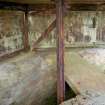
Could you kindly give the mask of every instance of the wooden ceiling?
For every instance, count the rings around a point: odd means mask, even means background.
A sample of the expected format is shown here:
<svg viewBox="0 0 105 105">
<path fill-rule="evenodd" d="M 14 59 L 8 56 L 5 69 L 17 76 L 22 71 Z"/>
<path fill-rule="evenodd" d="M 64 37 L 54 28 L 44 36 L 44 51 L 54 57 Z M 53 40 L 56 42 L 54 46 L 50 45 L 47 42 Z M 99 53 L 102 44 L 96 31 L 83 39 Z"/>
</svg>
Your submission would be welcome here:
<svg viewBox="0 0 105 105">
<path fill-rule="evenodd" d="M 55 1 L 57 0 L 0 0 L 0 9 L 11 10 L 27 11 L 36 11 L 36 14 L 38 11 L 38 13 L 42 11 L 42 12 L 45 11 L 52 11 L 52 13 L 54 12 L 55 14 Z M 65 3 L 66 9 L 75 11 L 78 10 L 91 11 L 89 10 L 97 11 L 95 10 L 105 11 L 105 0 L 63 0 L 68 3 Z"/>
<path fill-rule="evenodd" d="M 28 4 L 32 4 L 45 3 L 54 3 L 52 2 L 56 0 L 0 0 L 0 1 L 7 2 L 12 2 L 19 3 Z M 105 3 L 105 0 L 66 0 L 67 2 L 75 4 L 73 3 L 81 3 L 92 4 L 90 3 L 94 4 L 99 3 L 99 4 L 101 3 Z"/>
<path fill-rule="evenodd" d="M 25 4 L 31 4 L 44 3 L 50 3 L 50 0 L 0 0 L 0 1 L 7 2 L 9 2 L 20 3 Z"/>
</svg>

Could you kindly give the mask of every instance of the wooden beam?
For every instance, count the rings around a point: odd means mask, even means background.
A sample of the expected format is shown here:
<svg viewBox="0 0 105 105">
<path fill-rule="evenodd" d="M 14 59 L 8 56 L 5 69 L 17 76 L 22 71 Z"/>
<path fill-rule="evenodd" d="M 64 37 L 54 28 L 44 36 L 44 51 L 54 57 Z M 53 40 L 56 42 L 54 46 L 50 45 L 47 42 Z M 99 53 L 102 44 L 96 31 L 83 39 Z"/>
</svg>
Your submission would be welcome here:
<svg viewBox="0 0 105 105">
<path fill-rule="evenodd" d="M 26 11 L 26 8 L 27 4 L 22 4 L 18 3 L 8 2 L 0 1 L 0 9 L 7 10 L 13 10 Z"/>
<path fill-rule="evenodd" d="M 22 49 L 15 50 L 14 52 L 5 53 L 1 55 L 0 56 L 0 61 L 2 61 L 15 56 L 19 54 L 20 52 L 24 52 L 24 48 L 20 48 Z"/>
<path fill-rule="evenodd" d="M 62 0 L 57 0 L 56 5 L 56 16 L 57 22 L 56 20 L 57 28 L 57 98 L 58 104 L 62 103 L 64 101 L 65 97 L 65 88 L 64 73 L 64 30 L 63 15 L 63 9 L 64 1 Z"/>
<path fill-rule="evenodd" d="M 0 1 L 0 9 L 7 10 L 13 10 L 22 11 L 26 11 L 26 9 L 29 11 L 34 11 L 34 15 L 35 13 L 36 15 L 41 13 L 44 14 L 45 13 L 46 15 L 46 11 L 49 11 L 50 14 L 50 12 L 56 14 L 55 7 L 57 6 L 53 3 L 49 4 L 32 4 L 34 5 L 30 4 L 22 4 L 18 3 L 4 2 Z M 102 2 L 97 4 L 98 3 L 90 3 L 92 2 L 85 3 L 81 2 L 77 3 L 73 2 L 72 3 L 68 3 L 68 10 L 73 11 L 82 11 L 80 10 L 89 11 L 96 11 L 98 7 L 105 5 L 105 3 Z M 105 11 L 105 9 L 101 10 L 103 9 L 100 10 Z"/>
<path fill-rule="evenodd" d="M 54 20 L 48 27 L 41 35 L 36 42 L 34 42 L 33 46 L 33 50 L 34 50 L 37 44 L 40 43 L 43 39 L 47 37 L 50 32 L 56 27 L 56 20 Z"/>
<path fill-rule="evenodd" d="M 79 3 L 81 2 L 77 3 L 70 3 L 65 1 L 65 5 L 64 5 L 67 9 L 69 11 L 96 11 L 97 9 L 98 8 L 102 6 L 105 6 L 105 3 L 97 4 L 98 3 L 95 4 L 94 2 L 94 4 L 90 2 L 86 4 L 87 3 Z M 56 8 L 55 10 L 56 5 L 54 4 L 35 4 L 33 5 L 29 5 L 28 7 L 28 11 L 34 11 L 34 12 L 36 15 L 40 13 L 44 14 L 47 10 L 48 11 L 52 13 L 52 11 L 55 15 L 56 13 Z M 101 8 L 101 11 L 105 11 L 105 9 L 102 10 Z"/>
<path fill-rule="evenodd" d="M 42 3 L 38 4 L 28 5 L 28 9 L 29 11 L 33 11 L 44 10 L 42 11 L 46 10 L 44 11 L 48 10 L 46 11 L 50 10 L 55 9 L 56 5 L 54 4 L 40 4 Z"/>
<path fill-rule="evenodd" d="M 89 3 L 94 4 L 101 4 L 105 3 L 105 1 L 103 0 L 73 0 L 69 2 L 72 4 L 81 4 L 79 3 L 84 4 L 91 4 Z"/>
<path fill-rule="evenodd" d="M 28 26 L 28 12 L 26 12 L 24 13 L 23 26 L 23 39 L 24 49 L 27 50 L 29 49 L 29 45 L 28 32 L 29 31 Z"/>
<path fill-rule="evenodd" d="M 28 11 L 33 11 L 29 13 L 31 14 L 29 15 L 36 15 L 40 14 L 38 15 L 43 14 L 41 15 L 45 14 L 44 15 L 48 13 L 49 14 L 56 14 L 56 11 L 55 6 L 56 5 L 52 4 L 47 5 L 49 4 L 44 5 L 46 4 L 42 5 L 38 4 L 37 6 L 28 6 L 30 7 Z M 100 5 L 94 4 L 69 4 L 65 3 L 65 6 L 69 13 L 69 11 L 96 11 L 97 9 Z"/>
</svg>

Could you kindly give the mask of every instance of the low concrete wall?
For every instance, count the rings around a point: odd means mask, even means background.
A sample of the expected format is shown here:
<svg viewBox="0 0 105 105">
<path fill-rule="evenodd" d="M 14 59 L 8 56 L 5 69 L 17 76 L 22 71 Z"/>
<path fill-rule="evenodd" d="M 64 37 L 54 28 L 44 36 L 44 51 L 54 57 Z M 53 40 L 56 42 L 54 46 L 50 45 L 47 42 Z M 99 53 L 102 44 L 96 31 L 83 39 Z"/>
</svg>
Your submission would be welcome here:
<svg viewBox="0 0 105 105">
<path fill-rule="evenodd" d="M 37 54 L 29 53 L 27 54 L 22 54 L 10 60 L 3 62 L 0 63 L 0 105 L 44 105 L 42 104 L 44 100 L 45 99 L 56 91 L 56 64 L 55 66 L 52 60 L 47 58 L 46 55 Z"/>
</svg>

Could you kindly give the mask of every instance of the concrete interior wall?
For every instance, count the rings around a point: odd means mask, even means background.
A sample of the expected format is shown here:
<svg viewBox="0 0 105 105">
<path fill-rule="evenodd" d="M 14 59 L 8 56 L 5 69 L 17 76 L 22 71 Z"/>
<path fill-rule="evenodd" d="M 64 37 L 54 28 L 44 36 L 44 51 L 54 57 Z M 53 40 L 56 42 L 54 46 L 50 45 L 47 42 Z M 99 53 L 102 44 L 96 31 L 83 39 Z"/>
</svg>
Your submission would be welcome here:
<svg viewBox="0 0 105 105">
<path fill-rule="evenodd" d="M 82 43 L 86 44 L 86 43 L 90 44 L 97 43 L 104 43 L 105 39 L 104 30 L 105 32 L 105 27 L 104 23 L 105 19 L 105 13 L 100 11 L 71 11 L 67 16 L 66 15 L 64 19 L 65 29 L 65 44 L 66 46 L 70 46 L 71 44 Z M 51 23 L 55 18 L 55 16 L 53 15 L 39 15 L 41 16 L 34 15 L 30 15 L 29 18 L 30 31 L 29 35 L 30 39 L 30 45 L 32 46 L 33 41 L 37 40 L 38 38 L 41 34 Z M 48 37 L 39 44 L 41 48 L 42 47 L 51 47 L 56 45 L 56 30 L 55 30 L 51 32 Z"/>
<path fill-rule="evenodd" d="M 104 26 L 105 18 L 105 12 L 97 11 L 70 11 L 72 12 L 68 13 L 64 20 L 65 28 L 65 46 L 71 46 L 72 44 L 89 43 L 87 44 L 100 43 L 104 43 L 105 41 L 105 34 L 104 36 L 105 30 L 105 24 Z M 15 50 L 23 48 L 23 12 L 17 11 L 12 11 L 0 10 L 0 49 L 0 53 L 6 53 L 15 51 Z M 33 46 L 33 42 L 37 40 L 40 36 L 41 34 L 51 23 L 56 18 L 55 15 L 30 15 L 28 16 L 29 24 L 28 22 L 29 30 L 29 42 L 31 47 Z M 56 45 L 56 29 L 54 29 L 49 35 L 49 36 L 42 41 L 39 45 L 38 47 L 55 47 Z"/>
<path fill-rule="evenodd" d="M 23 12 L 17 11 L 10 11 L 0 10 L 0 55 L 4 54 L 5 53 L 14 52 L 16 50 L 23 48 L 23 34 L 22 30 L 23 26 Z"/>
</svg>

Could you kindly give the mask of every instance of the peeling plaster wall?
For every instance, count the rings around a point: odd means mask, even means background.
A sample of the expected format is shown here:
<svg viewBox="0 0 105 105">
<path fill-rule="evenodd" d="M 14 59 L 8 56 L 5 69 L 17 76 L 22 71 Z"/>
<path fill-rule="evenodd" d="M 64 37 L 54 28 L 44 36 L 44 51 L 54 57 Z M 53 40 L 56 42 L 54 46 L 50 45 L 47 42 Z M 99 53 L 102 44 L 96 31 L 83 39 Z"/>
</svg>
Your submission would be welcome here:
<svg viewBox="0 0 105 105">
<path fill-rule="evenodd" d="M 5 53 L 14 52 L 16 50 L 23 48 L 23 35 L 22 31 L 23 25 L 22 23 L 23 19 L 23 13 L 21 12 L 12 11 L 8 11 L 0 10 L 0 55 L 4 54 Z"/>
<path fill-rule="evenodd" d="M 67 14 L 64 19 L 65 33 L 65 44 L 66 46 L 70 46 L 73 44 L 83 43 L 92 44 L 95 42 L 96 43 L 104 43 L 105 41 L 105 34 L 104 36 L 105 30 L 105 24 L 104 26 L 105 18 L 105 12 L 97 11 L 72 11 Z M 0 55 L 6 53 L 10 52 L 14 52 L 16 50 L 23 48 L 23 30 L 22 32 L 23 26 L 23 12 L 15 11 L 8 11 L 0 10 L 0 50 Z M 31 47 L 33 46 L 33 42 L 37 40 L 40 36 L 43 31 L 51 24 L 56 17 L 54 16 L 56 15 L 30 15 L 28 16 L 29 24 L 28 22 L 29 28 L 29 42 Z M 43 40 L 39 45 L 38 47 L 55 47 L 56 43 L 56 29 L 53 29 L 55 30 L 51 32 L 48 37 Z"/>
<path fill-rule="evenodd" d="M 29 19 L 28 17 L 29 21 L 29 36 L 30 46 L 34 45 L 33 44 L 33 42 L 37 41 L 38 39 L 45 30 L 45 28 L 46 30 L 48 26 L 54 21 L 55 17 L 54 15 L 50 16 L 52 15 L 45 15 L 41 16 L 43 15 L 39 16 L 41 15 L 37 16 L 36 15 L 34 16 L 29 15 Z M 43 46 L 45 46 L 49 47 L 55 45 L 56 41 L 55 38 L 56 40 L 56 31 L 55 30 L 51 32 L 47 38 L 46 40 L 46 38 L 42 41 L 43 42 L 38 45 L 45 47 Z"/>
<path fill-rule="evenodd" d="M 65 45 L 68 46 L 72 44 L 77 44 L 82 42 L 83 43 L 93 44 L 94 42 L 99 43 L 99 42 L 104 43 L 105 39 L 104 30 L 105 32 L 105 27 L 104 23 L 105 21 L 105 12 L 97 11 L 72 11 L 65 17 L 64 21 L 65 27 Z M 37 40 L 38 38 L 41 34 L 49 25 L 55 18 L 55 16 L 53 15 L 45 16 L 47 15 L 42 15 L 38 16 L 34 15 L 30 15 L 29 19 L 30 29 L 29 38 L 30 36 L 30 45 L 32 46 L 33 41 Z M 41 46 L 44 47 L 55 46 L 56 40 L 56 30 L 55 30 L 53 31 L 52 31 L 48 38 L 43 41 L 39 44 L 40 48 Z"/>
</svg>

